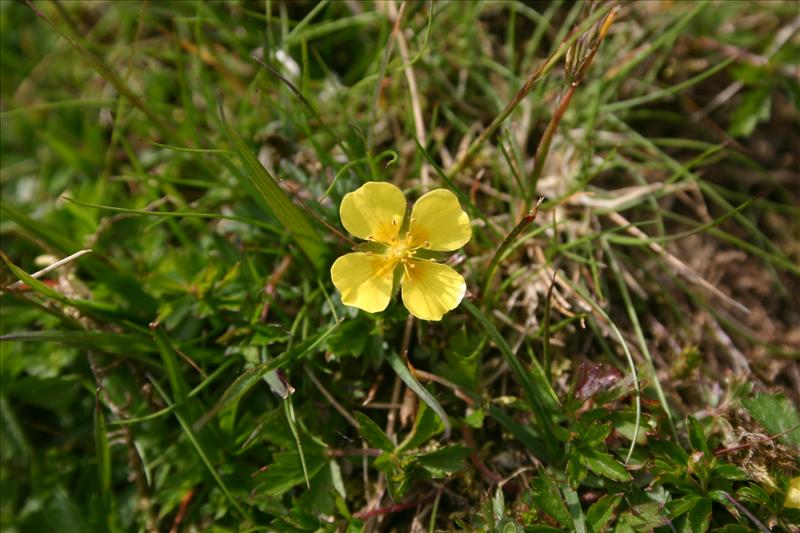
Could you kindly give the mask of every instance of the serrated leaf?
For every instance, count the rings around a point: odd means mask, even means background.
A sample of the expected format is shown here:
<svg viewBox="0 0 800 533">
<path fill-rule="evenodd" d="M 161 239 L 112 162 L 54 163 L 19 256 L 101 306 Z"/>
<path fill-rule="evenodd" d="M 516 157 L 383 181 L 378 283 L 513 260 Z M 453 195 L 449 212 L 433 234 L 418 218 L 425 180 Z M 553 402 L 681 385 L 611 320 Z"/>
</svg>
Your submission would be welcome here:
<svg viewBox="0 0 800 533">
<path fill-rule="evenodd" d="M 783 395 L 779 394 L 775 395 L 762 393 L 751 399 L 742 400 L 743 404 L 750 414 L 773 436 L 781 434 L 778 440 L 787 445 L 800 448 L 800 416 L 795 406 Z"/>
<path fill-rule="evenodd" d="M 564 527 L 570 530 L 574 528 L 573 520 L 556 484 L 546 471 L 542 469 L 539 475 L 532 481 L 531 486 L 534 500 L 541 509 L 557 521 Z"/>
<path fill-rule="evenodd" d="M 567 459 L 566 470 L 567 476 L 570 486 L 577 489 L 579 486 L 588 475 L 588 468 L 581 461 L 573 447 Z"/>
<path fill-rule="evenodd" d="M 712 507 L 712 501 L 707 498 L 699 498 L 687 515 L 687 524 L 690 528 L 691 533 L 705 533 L 708 529 L 710 524 Z"/>
<path fill-rule="evenodd" d="M 605 424 L 593 423 L 580 435 L 581 440 L 589 446 L 595 446 L 604 442 L 608 436 L 611 430 L 611 426 L 610 422 L 603 423 Z"/>
<path fill-rule="evenodd" d="M 301 458 L 297 451 L 275 453 L 272 462 L 260 479 L 263 483 L 264 494 L 271 496 L 279 496 L 297 485 L 304 484 L 306 479 Z M 322 468 L 327 464 L 324 456 L 318 446 L 307 446 L 305 453 L 306 465 L 309 479 L 313 479 Z"/>
<path fill-rule="evenodd" d="M 461 470 L 464 466 L 466 458 L 470 455 L 471 449 L 461 446 L 455 445 L 443 448 L 429 453 L 416 456 L 418 463 L 435 477 L 442 477 L 447 474 Z"/>
<path fill-rule="evenodd" d="M 495 491 L 495 495 L 492 499 L 492 510 L 495 522 L 499 522 L 505 515 L 505 501 L 503 492 L 502 487 L 498 487 Z"/>
<path fill-rule="evenodd" d="M 578 452 L 580 461 L 596 474 L 620 482 L 627 482 L 633 479 L 631 475 L 624 466 L 611 455 L 596 449 L 585 447 L 581 447 Z"/>
<path fill-rule="evenodd" d="M 769 494 L 760 486 L 755 484 L 751 484 L 741 488 L 737 492 L 737 499 L 744 502 L 766 507 L 770 506 L 771 500 Z"/>
<path fill-rule="evenodd" d="M 615 531 L 634 531 L 647 532 L 668 523 L 669 519 L 662 510 L 661 505 L 655 502 L 649 502 L 637 505 L 622 515 L 619 520 Z"/>
<path fill-rule="evenodd" d="M 643 445 L 647 443 L 648 439 L 648 434 L 656 429 L 656 423 L 653 417 L 645 413 L 642 414 L 639 428 L 637 432 L 635 412 L 625 411 L 616 411 L 611 414 L 611 421 L 613 429 L 626 439 L 631 440 L 635 437 L 638 445 Z"/>
<path fill-rule="evenodd" d="M 714 467 L 713 474 L 728 480 L 739 481 L 749 479 L 748 474 L 740 468 L 734 465 L 723 463 L 724 464 L 719 464 Z"/>
<path fill-rule="evenodd" d="M 690 494 L 681 498 L 670 501 L 665 505 L 671 518 L 674 519 L 683 515 L 693 508 L 697 501 L 701 497 L 696 494 Z"/>
<path fill-rule="evenodd" d="M 357 410 L 354 414 L 359 424 L 359 432 L 364 439 L 371 446 L 389 452 L 393 452 L 395 448 L 393 443 L 379 426 L 365 414 Z"/>
<path fill-rule="evenodd" d="M 591 505 L 586 514 L 587 525 L 592 533 L 600 533 L 605 531 L 607 525 L 611 520 L 617 507 L 622 499 L 622 494 L 607 494 Z"/>
</svg>

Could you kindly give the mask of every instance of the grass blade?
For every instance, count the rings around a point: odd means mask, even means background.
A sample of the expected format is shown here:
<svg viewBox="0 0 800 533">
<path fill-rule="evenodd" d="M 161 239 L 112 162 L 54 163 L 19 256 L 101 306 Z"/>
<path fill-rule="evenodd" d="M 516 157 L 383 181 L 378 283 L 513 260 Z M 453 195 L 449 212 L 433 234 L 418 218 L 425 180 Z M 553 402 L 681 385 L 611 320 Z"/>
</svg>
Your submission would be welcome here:
<svg viewBox="0 0 800 533">
<path fill-rule="evenodd" d="M 314 229 L 305 215 L 290 199 L 253 153 L 241 137 L 228 123 L 222 110 L 222 105 L 220 100 L 220 115 L 227 135 L 243 167 L 247 178 L 260 195 L 260 199 L 264 204 L 276 217 L 292 236 L 316 269 L 321 270 L 325 263 L 328 251 L 327 246 Z"/>
<path fill-rule="evenodd" d="M 505 338 L 501 335 L 494 325 L 483 312 L 470 302 L 466 300 L 461 303 L 478 321 L 483 327 L 486 332 L 495 343 L 520 384 L 524 394 L 532 409 L 541 429 L 541 433 L 546 445 L 547 453 L 552 457 L 557 457 L 558 444 L 552 430 L 552 423 L 549 414 L 544 407 L 546 400 L 540 397 L 541 393 L 530 373 L 513 353 Z"/>
<path fill-rule="evenodd" d="M 234 497 L 212 464 L 189 424 L 178 409 L 173 411 L 183 431 L 195 449 L 212 476 L 227 498 L 243 518 L 247 516 L 240 504 Z M 175 405 L 169 398 L 156 379 L 149 377 L 150 381 L 169 408 Z"/>
<path fill-rule="evenodd" d="M 422 386 L 407 366 L 396 353 L 390 353 L 387 357 L 392 368 L 405 384 L 415 392 L 440 418 L 444 425 L 444 431 L 443 436 L 444 440 L 450 439 L 451 427 L 448 416 L 440 404 L 430 392 Z"/>
</svg>

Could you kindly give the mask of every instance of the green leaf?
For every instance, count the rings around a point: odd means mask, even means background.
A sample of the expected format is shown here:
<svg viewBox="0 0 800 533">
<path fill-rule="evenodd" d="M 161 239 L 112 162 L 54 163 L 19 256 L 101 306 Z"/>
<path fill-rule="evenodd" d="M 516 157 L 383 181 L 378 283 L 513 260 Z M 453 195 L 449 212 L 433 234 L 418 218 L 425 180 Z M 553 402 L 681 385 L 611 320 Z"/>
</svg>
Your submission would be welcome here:
<svg viewBox="0 0 800 533">
<path fill-rule="evenodd" d="M 18 401 L 46 409 L 57 411 L 62 410 L 64 406 L 74 401 L 78 395 L 83 393 L 77 376 L 63 376 L 48 378 L 40 378 L 35 376 L 25 375 L 3 384 L 4 393 Z"/>
<path fill-rule="evenodd" d="M 410 388 L 439 416 L 444 425 L 444 439 L 448 440 L 451 430 L 451 426 L 446 413 L 440 404 L 435 398 L 416 378 L 405 364 L 396 353 L 392 352 L 387 355 L 389 363 L 396 373 L 406 385 Z"/>
<path fill-rule="evenodd" d="M 586 525 L 586 521 L 578 494 L 568 483 L 562 483 L 561 488 L 564 495 L 564 498 L 573 521 L 575 533 L 587 533 Z"/>
<path fill-rule="evenodd" d="M 540 469 L 540 474 L 532 481 L 531 486 L 534 500 L 539 507 L 546 513 L 556 520 L 564 527 L 570 530 L 574 529 L 573 521 L 569 511 L 565 503 L 562 499 L 561 495 L 555 482 L 544 469 Z"/>
<path fill-rule="evenodd" d="M 297 485 L 304 484 L 306 480 L 306 476 L 300 454 L 296 451 L 282 452 L 274 454 L 273 461 L 261 478 L 264 494 L 271 496 L 279 496 Z M 326 466 L 327 462 L 319 446 L 305 446 L 305 456 L 308 478 L 312 479 Z"/>
<path fill-rule="evenodd" d="M 224 127 L 230 141 L 244 168 L 246 176 L 252 185 L 258 192 L 263 203 L 276 217 L 292 236 L 317 270 L 323 270 L 328 252 L 327 246 L 311 225 L 306 216 L 288 197 L 235 130 L 230 125 L 225 118 L 224 113 L 220 112 Z"/>
<path fill-rule="evenodd" d="M 701 497 L 696 494 L 690 494 L 681 498 L 669 501 L 666 505 L 666 507 L 672 520 L 683 515 L 693 508 L 697 502 Z"/>
<path fill-rule="evenodd" d="M 710 524 L 712 507 L 712 501 L 708 498 L 699 498 L 687 515 L 687 524 L 691 533 L 705 533 L 708 529 Z"/>
<path fill-rule="evenodd" d="M 642 414 L 641 419 L 641 426 L 637 432 L 636 419 L 636 414 L 632 411 L 615 411 L 610 416 L 611 422 L 614 430 L 626 439 L 631 440 L 635 437 L 638 445 L 643 445 L 647 443 L 648 437 L 648 432 L 656 431 L 657 425 L 655 419 L 650 415 L 646 414 Z"/>
<path fill-rule="evenodd" d="M 389 452 L 393 452 L 395 448 L 393 443 L 378 425 L 367 416 L 359 411 L 354 413 L 359 425 L 359 432 L 364 439 L 373 447 Z"/>
<path fill-rule="evenodd" d="M 611 455 L 605 452 L 592 448 L 581 446 L 578 451 L 580 461 L 596 474 L 620 482 L 627 482 L 632 480 L 631 474 L 626 470 L 624 466 Z"/>
<path fill-rule="evenodd" d="M 602 424 L 596 422 L 589 425 L 586 431 L 581 433 L 580 438 L 583 442 L 590 446 L 596 446 L 602 444 L 608 436 L 611 430 L 611 423 L 607 422 Z"/>
<path fill-rule="evenodd" d="M 495 491 L 495 495 L 492 499 L 492 510 L 495 521 L 500 521 L 505 515 L 505 501 L 503 492 L 502 487 L 498 487 Z"/>
<path fill-rule="evenodd" d="M 471 427 L 478 429 L 483 427 L 485 416 L 485 412 L 481 409 L 477 409 L 470 414 L 464 418 L 464 422 Z"/>
<path fill-rule="evenodd" d="M 588 469 L 581 461 L 579 454 L 574 447 L 571 447 L 567 457 L 566 471 L 568 480 L 571 487 L 576 488 L 584 481 L 588 474 Z"/>
<path fill-rule="evenodd" d="M 756 484 L 748 484 L 750 485 L 740 488 L 737 492 L 737 499 L 744 502 L 753 504 L 758 506 L 769 507 L 771 506 L 771 499 L 768 492 L 760 486 Z"/>
<path fill-rule="evenodd" d="M 715 466 L 713 470 L 713 475 L 732 481 L 740 481 L 749 479 L 748 474 L 743 469 L 731 464 L 723 463 Z"/>
<path fill-rule="evenodd" d="M 399 451 L 415 449 L 422 445 L 437 433 L 442 430 L 442 424 L 440 420 L 430 408 L 424 402 L 419 404 L 418 410 L 414 425 L 410 433 L 398 447 Z"/>
<path fill-rule="evenodd" d="M 690 415 L 687 419 L 687 429 L 691 446 L 696 451 L 703 452 L 706 458 L 710 458 L 711 455 L 705 433 L 703 428 L 699 421 Z"/>
<path fill-rule="evenodd" d="M 762 392 L 751 399 L 742 400 L 743 404 L 748 411 L 772 436 L 782 434 L 778 439 L 783 444 L 800 448 L 800 417 L 796 408 L 785 396 L 780 394 L 774 395 Z"/>
<path fill-rule="evenodd" d="M 589 529 L 592 533 L 600 533 L 604 531 L 613 517 L 615 511 L 622 499 L 622 494 L 607 494 L 590 506 L 586 514 L 586 518 Z"/>
<path fill-rule="evenodd" d="M 621 516 L 614 531 L 628 531 L 647 532 L 664 525 L 668 523 L 669 519 L 662 509 L 661 505 L 656 502 L 650 502 L 637 505 L 626 512 Z"/>
<path fill-rule="evenodd" d="M 471 449 L 461 446 L 455 445 L 442 448 L 433 452 L 416 456 L 419 463 L 422 466 L 435 477 L 442 477 L 447 474 L 455 472 L 462 469 L 466 459 L 471 453 Z"/>
<path fill-rule="evenodd" d="M 327 342 L 328 350 L 337 357 L 342 357 L 348 355 L 358 356 L 363 354 L 369 337 L 370 325 L 371 321 L 359 316 L 343 323 L 337 332 L 329 338 Z"/>
</svg>

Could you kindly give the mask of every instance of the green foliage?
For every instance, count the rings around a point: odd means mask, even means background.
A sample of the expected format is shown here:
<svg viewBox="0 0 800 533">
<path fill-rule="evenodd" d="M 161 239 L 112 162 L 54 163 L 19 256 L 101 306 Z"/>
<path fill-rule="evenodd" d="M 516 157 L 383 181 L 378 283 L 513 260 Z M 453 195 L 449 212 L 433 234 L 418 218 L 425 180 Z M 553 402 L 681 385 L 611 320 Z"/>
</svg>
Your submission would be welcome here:
<svg viewBox="0 0 800 533">
<path fill-rule="evenodd" d="M 753 7 L 747 3 L 433 2 L 35 2 L 0 2 L 0 235 L 0 528 L 4 531 L 361 531 L 628 532 L 735 532 L 790 528 L 800 517 L 784 503 L 800 445 L 795 373 L 800 218 L 796 161 L 798 103 L 796 5 L 788 0 Z M 343 196 L 371 178 L 392 181 L 414 198 L 439 186 L 453 190 L 473 221 L 473 238 L 461 252 L 436 258 L 450 263 L 467 281 L 465 300 L 439 323 L 411 320 L 400 302 L 375 315 L 344 306 L 328 275 L 331 262 L 352 248 L 337 214 Z"/>
<path fill-rule="evenodd" d="M 750 414 L 772 435 L 785 444 L 800 449 L 800 415 L 796 408 L 786 396 L 761 393 L 752 398 L 743 400 L 743 404 Z"/>
</svg>

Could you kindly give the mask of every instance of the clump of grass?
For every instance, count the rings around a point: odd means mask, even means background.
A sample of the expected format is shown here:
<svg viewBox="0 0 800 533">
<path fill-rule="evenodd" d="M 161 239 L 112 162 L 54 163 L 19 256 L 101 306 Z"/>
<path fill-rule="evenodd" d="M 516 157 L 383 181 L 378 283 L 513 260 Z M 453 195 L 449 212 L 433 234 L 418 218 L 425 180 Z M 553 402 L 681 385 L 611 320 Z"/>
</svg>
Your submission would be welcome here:
<svg viewBox="0 0 800 533">
<path fill-rule="evenodd" d="M 765 531 L 795 527 L 800 517 L 783 499 L 798 468 L 798 277 L 798 25 L 791 1 L 752 6 L 744 3 L 528 4 L 516 3 L 58 3 L 1 4 L 2 52 L 2 345 L 0 524 L 9 531 L 198 530 L 239 531 Z M 449 261 L 468 279 L 467 299 L 439 323 L 416 322 L 397 302 L 375 316 L 343 306 L 330 281 L 329 264 L 352 246 L 340 226 L 337 209 L 343 195 L 369 180 L 390 180 L 415 197 L 435 187 L 452 188 L 473 220 L 473 240 Z"/>
</svg>

